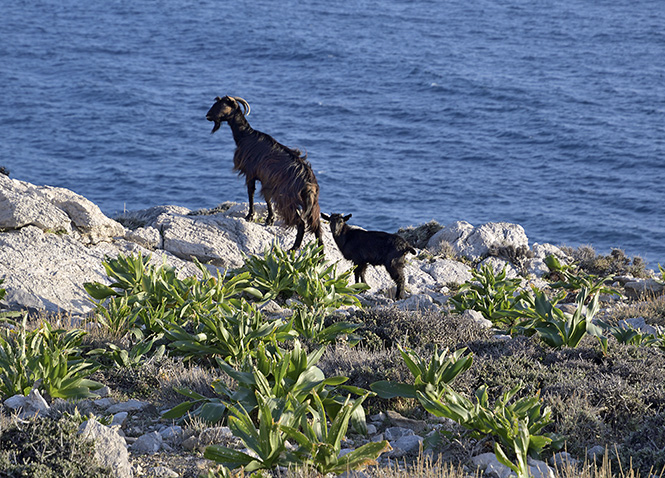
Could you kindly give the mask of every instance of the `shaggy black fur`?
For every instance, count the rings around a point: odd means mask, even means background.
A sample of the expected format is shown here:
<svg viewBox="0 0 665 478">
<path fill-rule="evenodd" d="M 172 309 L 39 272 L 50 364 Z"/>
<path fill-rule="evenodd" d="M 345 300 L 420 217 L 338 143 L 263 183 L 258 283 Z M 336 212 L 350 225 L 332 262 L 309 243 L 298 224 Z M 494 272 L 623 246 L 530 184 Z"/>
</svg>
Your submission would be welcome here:
<svg viewBox="0 0 665 478">
<path fill-rule="evenodd" d="M 214 123 L 212 133 L 218 130 L 222 122 L 227 122 L 231 128 L 236 145 L 234 157 L 234 170 L 245 176 L 249 201 L 249 212 L 246 219 L 251 221 L 254 217 L 254 194 L 257 180 L 261 182 L 262 187 L 261 192 L 267 203 L 268 210 L 267 225 L 274 223 L 274 217 L 271 201 L 275 204 L 276 210 L 287 226 L 297 228 L 296 239 L 292 249 L 298 249 L 301 245 L 306 228 L 315 235 L 319 243 L 323 244 L 321 235 L 319 198 L 319 187 L 310 164 L 299 150 L 289 148 L 279 143 L 267 134 L 252 129 L 245 117 L 243 110 L 249 115 L 249 106 L 243 98 L 225 96 L 216 98 L 215 103 L 207 113 L 206 118 Z"/>
</svg>

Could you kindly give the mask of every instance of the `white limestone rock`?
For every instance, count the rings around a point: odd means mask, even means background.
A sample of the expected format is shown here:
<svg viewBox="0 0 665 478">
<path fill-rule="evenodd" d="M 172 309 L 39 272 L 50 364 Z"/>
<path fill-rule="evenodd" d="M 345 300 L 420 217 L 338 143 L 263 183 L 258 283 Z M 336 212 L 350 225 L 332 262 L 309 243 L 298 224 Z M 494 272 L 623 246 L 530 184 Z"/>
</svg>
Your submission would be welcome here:
<svg viewBox="0 0 665 478">
<path fill-rule="evenodd" d="M 0 175 L 0 229 L 18 229 L 31 225 L 49 232 L 69 234 L 76 232 L 81 242 L 93 244 L 103 241 L 109 241 L 115 237 L 124 235 L 124 227 L 115 221 L 105 216 L 97 206 L 86 198 L 66 189 L 47 186 L 39 186 Z"/>
<path fill-rule="evenodd" d="M 5 400 L 4 405 L 10 409 L 19 411 L 19 418 L 27 418 L 37 416 L 35 415 L 43 416 L 49 414 L 50 407 L 40 393 L 38 389 L 34 389 L 26 396 L 18 394 Z"/>
<path fill-rule="evenodd" d="M 427 248 L 435 255 L 442 250 L 442 245 L 444 241 L 452 245 L 456 254 L 476 260 L 487 256 L 491 249 L 501 248 L 528 249 L 528 239 L 522 226 L 504 222 L 488 223 L 475 227 L 465 221 L 458 221 L 446 226 L 429 239 Z"/>
<path fill-rule="evenodd" d="M 142 454 L 153 454 L 158 453 L 162 446 L 163 440 L 162 436 L 158 432 L 154 431 L 142 435 L 132 444 L 130 448 L 133 453 Z"/>
<path fill-rule="evenodd" d="M 508 478 L 515 475 L 510 468 L 500 463 L 497 459 L 494 453 L 483 453 L 472 458 L 471 461 L 474 466 L 484 471 L 484 475 L 501 478 Z M 555 478 L 554 472 L 545 462 L 534 460 L 528 456 L 527 462 L 529 469 L 529 474 L 534 478 Z"/>
<path fill-rule="evenodd" d="M 102 466 L 111 468 L 114 478 L 133 478 L 133 472 L 124 438 L 118 432 L 115 428 L 105 426 L 94 420 L 89 420 L 80 425 L 78 433 L 89 440 L 94 441 L 95 455 L 96 458 Z"/>
</svg>

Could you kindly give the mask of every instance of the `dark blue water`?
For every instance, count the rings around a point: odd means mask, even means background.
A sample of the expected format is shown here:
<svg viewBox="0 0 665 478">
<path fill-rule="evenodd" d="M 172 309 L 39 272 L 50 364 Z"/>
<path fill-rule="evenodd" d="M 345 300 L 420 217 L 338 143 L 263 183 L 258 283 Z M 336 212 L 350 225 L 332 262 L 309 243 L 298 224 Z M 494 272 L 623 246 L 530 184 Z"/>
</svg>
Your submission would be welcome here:
<svg viewBox="0 0 665 478">
<path fill-rule="evenodd" d="M 661 0 L 582 0 L 326 1 L 236 2 L 170 0 L 148 1 L 11 1 L 0 5 L 0 164 L 21 180 L 70 188 L 97 203 L 107 214 L 165 204 L 207 209 L 227 200 L 246 201 L 244 183 L 231 172 L 234 143 L 226 125 L 213 136 L 204 115 L 217 94 L 243 96 L 252 106 L 249 123 L 288 145 L 306 150 L 319 180 L 323 211 L 353 212 L 356 225 L 387 230 L 437 219 L 438 223 L 508 221 L 523 224 L 531 241 L 571 245 L 592 244 L 599 253 L 616 246 L 648 260 L 652 268 L 665 261 L 665 3 Z"/>
</svg>

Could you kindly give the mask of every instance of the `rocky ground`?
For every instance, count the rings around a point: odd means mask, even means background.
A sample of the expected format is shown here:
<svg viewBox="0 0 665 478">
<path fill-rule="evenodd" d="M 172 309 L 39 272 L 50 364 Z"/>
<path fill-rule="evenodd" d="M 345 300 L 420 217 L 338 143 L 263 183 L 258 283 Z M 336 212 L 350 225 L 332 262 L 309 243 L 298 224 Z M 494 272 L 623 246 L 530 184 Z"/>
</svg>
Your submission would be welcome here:
<svg viewBox="0 0 665 478">
<path fill-rule="evenodd" d="M 415 350 L 433 344 L 450 347 L 468 346 L 478 357 L 460 386 L 471 392 L 482 381 L 511 383 L 528 375 L 567 422 L 559 425 L 562 430 L 582 435 L 574 443 L 575 459 L 585 459 L 585 450 L 600 454 L 609 445 L 640 439 L 617 431 L 623 425 L 636 433 L 660 422 L 665 401 L 662 353 L 618 347 L 610 359 L 601 356 L 590 342 L 572 354 L 546 351 L 531 339 L 507 339 L 496 334 L 480 314 L 453 315 L 447 300 L 461 284 L 472 279 L 470 268 L 489 263 L 497 272 L 506 267 L 510 277 L 524 277 L 526 283 L 546 288 L 544 257 L 553 254 L 565 262 L 582 261 L 613 273 L 616 286 L 630 299 L 605 298 L 603 317 L 610 319 L 631 319 L 644 326 L 665 322 L 665 308 L 657 297 L 664 291 L 655 273 L 618 253 L 605 257 L 546 244 L 530 244 L 521 225 L 494 222 L 477 226 L 462 221 L 443 226 L 435 222 L 399 231 L 419 249 L 406 268 L 408 298 L 394 302 L 394 286 L 384 269 L 370 268 L 367 281 L 372 289 L 360 297 L 365 310 L 339 312 L 364 324 L 361 332 L 376 348 L 328 349 L 321 365 L 327 375 L 345 374 L 354 385 L 365 387 L 390 375 L 406 381 L 409 375 L 390 341 L 410 341 Z M 83 287 L 84 282 L 110 283 L 101 261 L 106 257 L 139 252 L 176 267 L 182 277 L 200 274 L 194 260 L 223 271 L 243 265 L 244 255 L 261 254 L 275 241 L 288 248 L 294 240 L 295 231 L 244 221 L 247 205 L 226 203 L 210 210 L 193 211 L 177 206 L 161 206 L 108 218 L 90 201 L 66 189 L 31 185 L 0 174 L 0 272 L 7 310 L 26 310 L 80 324 L 94 307 Z M 209 383 L 216 377 L 211 370 L 189 369 L 168 358 L 140 371 L 128 371 L 122 376 L 103 374 L 95 378 L 108 386 L 100 398 L 77 403 L 77 413 L 111 417 L 111 427 L 90 421 L 84 433 L 96 437 L 116 476 L 196 476 L 212 465 L 200 452 L 209 443 L 239 444 L 227 428 L 195 423 L 172 423 L 160 419 L 160 413 L 178 403 L 179 397 L 174 388 L 185 385 L 209 393 Z M 430 449 L 470 468 L 495 455 L 482 443 L 469 443 L 455 424 L 432 419 L 408 401 L 376 402 L 370 403 L 369 436 L 349 435 L 345 447 L 351 449 L 371 440 L 388 439 L 394 450 L 383 457 L 383 464 L 416 454 L 424 439 L 434 430 L 446 428 L 452 438 L 444 448 Z M 21 410 L 26 417 L 38 413 L 73 413 L 74 405 L 60 401 L 48 403 L 34 393 L 25 400 L 5 401 L 6 410 Z M 325 256 L 345 271 L 352 265 L 341 256 L 325 226 Z M 620 405 L 606 402 L 608 396 L 630 410 L 629 418 L 612 409 Z M 592 372 L 605 377 L 602 384 L 590 379 Z M 637 408 L 644 406 L 644 419 L 639 421 Z M 552 476 L 543 462 L 541 476 Z M 578 405 L 580 414 L 564 413 Z M 568 455 L 558 454 L 549 465 Z M 582 420 L 589 426 L 578 430 Z M 483 463 L 482 468 L 500 465 Z"/>
</svg>

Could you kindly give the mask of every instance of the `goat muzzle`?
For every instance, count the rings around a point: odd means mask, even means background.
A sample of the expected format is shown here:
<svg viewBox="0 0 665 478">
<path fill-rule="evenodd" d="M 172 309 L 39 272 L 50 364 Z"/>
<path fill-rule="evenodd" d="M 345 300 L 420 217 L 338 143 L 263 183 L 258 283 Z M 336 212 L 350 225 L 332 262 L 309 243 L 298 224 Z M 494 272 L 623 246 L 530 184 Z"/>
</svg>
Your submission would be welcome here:
<svg viewBox="0 0 665 478">
<path fill-rule="evenodd" d="M 214 125 L 211 131 L 211 134 L 216 132 L 221 126 L 221 121 L 218 120 L 208 115 L 206 118 L 209 121 L 213 121 L 214 123 Z"/>
</svg>

